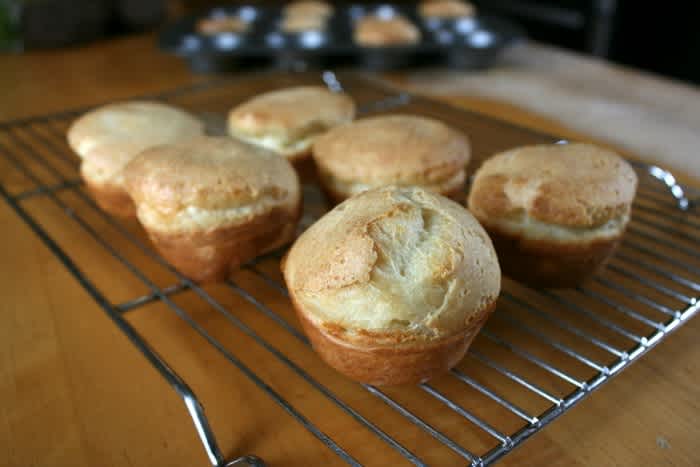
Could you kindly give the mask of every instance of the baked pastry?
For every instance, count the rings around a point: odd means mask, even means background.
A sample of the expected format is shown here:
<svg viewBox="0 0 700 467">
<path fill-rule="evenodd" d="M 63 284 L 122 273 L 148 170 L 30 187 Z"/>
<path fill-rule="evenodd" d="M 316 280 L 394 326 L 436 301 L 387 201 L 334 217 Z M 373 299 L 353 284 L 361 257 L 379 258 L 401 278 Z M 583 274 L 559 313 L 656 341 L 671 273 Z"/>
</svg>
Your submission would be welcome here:
<svg viewBox="0 0 700 467">
<path fill-rule="evenodd" d="M 283 32 L 293 34 L 308 31 L 320 31 L 325 29 L 327 20 L 323 17 L 319 16 L 306 16 L 295 15 L 291 16 L 285 16 L 282 21 L 281 25 L 281 29 Z"/>
<path fill-rule="evenodd" d="M 200 19 L 197 23 L 196 29 L 200 34 L 211 35 L 228 32 L 237 33 L 242 33 L 246 32 L 249 26 L 249 22 L 235 16 L 224 16 L 220 17 L 209 17 Z"/>
<path fill-rule="evenodd" d="M 288 17 L 310 17 L 327 18 L 333 14 L 333 7 L 328 3 L 317 0 L 297 0 L 286 5 L 283 10 L 283 14 Z"/>
<path fill-rule="evenodd" d="M 425 0 L 419 4 L 419 12 L 422 17 L 427 18 L 456 18 L 473 16 L 475 13 L 475 8 L 472 3 L 458 0 Z"/>
<path fill-rule="evenodd" d="M 295 172 L 288 162 L 272 153 L 229 138 L 199 137 L 181 143 L 159 146 L 144 151 L 131 161 L 124 170 L 126 186 L 136 205 L 138 218 L 159 251 L 180 272 L 198 282 L 224 280 L 231 270 L 261 254 L 268 252 L 292 240 L 301 210 L 300 186 Z"/>
<path fill-rule="evenodd" d="M 331 200 L 337 202 L 371 188 L 394 184 L 403 186 L 418 185 L 440 194 L 462 200 L 467 168 L 470 156 L 470 147 L 466 136 L 437 120 L 411 115 L 389 115 L 362 119 L 334 129 L 317 139 L 312 150 L 322 186 Z"/>
<path fill-rule="evenodd" d="M 376 47 L 410 45 L 419 42 L 421 38 L 421 34 L 418 28 L 409 20 L 400 16 L 395 16 L 387 18 L 372 15 L 368 15 L 357 20 L 354 27 L 354 41 L 361 46 Z"/>
<path fill-rule="evenodd" d="M 137 154 L 148 147 L 194 137 L 203 134 L 204 126 L 198 119 L 183 111 L 162 103 L 145 101 L 131 101 L 106 105 L 85 114 L 75 121 L 68 130 L 67 137 L 69 145 L 82 160 L 81 173 L 87 187 L 100 207 L 106 211 L 119 216 L 133 216 L 135 212 L 132 201 L 126 192 L 123 185 L 122 168 Z"/>
<path fill-rule="evenodd" d="M 495 306 L 500 289 L 500 271 L 496 255 L 488 236 L 471 214 L 457 203 L 418 187 L 385 187 L 365 192 L 340 204 L 303 233 L 291 248 L 283 264 L 283 274 L 293 303 L 304 330 L 321 358 L 337 370 L 354 380 L 375 385 L 389 385 L 419 383 L 449 369 L 458 363 Z"/>
<path fill-rule="evenodd" d="M 232 136 L 254 145 L 266 148 L 295 162 L 309 155 L 312 143 L 317 137 L 335 126 L 351 121 L 355 114 L 355 105 L 351 98 L 345 94 L 332 92 L 321 86 L 300 86 L 273 91 L 256 96 L 231 110 L 228 120 L 229 132 Z"/>
<path fill-rule="evenodd" d="M 636 173 L 628 163 L 611 151 L 588 144 L 567 144 L 563 145 L 540 145 L 518 148 L 501 153 L 487 160 L 476 173 L 468 199 L 468 207 L 490 234 L 498 253 L 504 273 L 521 282 L 538 287 L 572 287 L 578 285 L 602 266 L 614 250 L 626 229 L 637 185 Z"/>
</svg>

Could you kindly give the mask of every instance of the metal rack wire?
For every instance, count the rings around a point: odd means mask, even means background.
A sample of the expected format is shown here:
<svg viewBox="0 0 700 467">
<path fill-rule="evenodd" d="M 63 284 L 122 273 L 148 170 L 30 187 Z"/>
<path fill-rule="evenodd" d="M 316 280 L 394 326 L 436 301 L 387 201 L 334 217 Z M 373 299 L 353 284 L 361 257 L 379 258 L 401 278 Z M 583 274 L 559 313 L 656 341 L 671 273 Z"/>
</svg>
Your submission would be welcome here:
<svg viewBox="0 0 700 467">
<path fill-rule="evenodd" d="M 265 465 L 256 456 L 244 456 L 226 463 L 198 397 L 129 320 L 130 314 L 156 303 L 164 304 L 282 409 L 348 465 L 363 465 L 362 460 L 337 440 L 339 433 L 329 434 L 262 376 L 260 371 L 235 352 L 198 320 L 198 309 L 208 310 L 298 377 L 315 396 L 328 402 L 412 465 L 427 465 L 425 453 L 401 439 L 400 431 L 411 427 L 453 454 L 456 463 L 485 466 L 497 461 L 655 346 L 698 312 L 700 296 L 699 214 L 694 210 L 696 194 L 681 187 L 671 174 L 658 167 L 636 164 L 642 178 L 632 223 L 620 249 L 605 271 L 584 287 L 565 291 L 531 290 L 506 279 L 499 308 L 472 347 L 465 361 L 443 378 L 400 392 L 338 380 L 364 398 L 376 398 L 387 411 L 404 421 L 398 434 L 333 390 L 339 377 L 321 374 L 279 345 L 276 336 L 260 332 L 254 322 L 265 319 L 274 325 L 274 333 L 285 334 L 304 348 L 310 345 L 289 313 L 274 310 L 262 295 L 276 294 L 284 301 L 287 293 L 277 274 L 279 253 L 260 258 L 244 268 L 245 279 L 235 276 L 215 292 L 188 281 L 153 251 L 138 228 L 114 219 L 102 212 L 84 191 L 78 176 L 78 162 L 64 142 L 65 128 L 82 109 L 0 124 L 0 158 L 7 168 L 0 176 L 0 195 L 29 226 L 184 401 L 212 466 Z M 483 156 L 516 144 L 553 141 L 553 137 L 525 130 L 442 104 L 395 91 L 359 76 L 324 74 L 324 81 L 332 88 L 344 87 L 359 103 L 363 113 L 402 111 L 432 115 L 471 133 L 475 154 Z M 120 265 L 121 276 L 134 281 L 147 292 L 126 298 L 111 298 L 109 287 L 94 278 L 76 251 L 83 245 L 68 245 L 54 237 L 49 226 L 49 212 L 60 212 L 66 225 L 91 239 L 94 247 Z M 234 80 L 217 80 L 152 97 L 167 100 L 212 117 L 244 97 Z M 312 186 L 305 186 L 305 224 L 312 222 L 325 209 L 320 193 Z M 257 80 L 260 90 L 287 84 L 319 81 L 317 76 L 301 75 Z M 223 293 L 235 295 L 258 312 L 254 319 L 227 304 Z M 501 410 L 499 418 L 479 408 L 487 403 Z M 423 404 L 441 411 L 439 420 L 420 408 Z M 183 305 L 177 297 L 189 293 L 194 300 Z M 254 279 L 256 287 L 244 285 Z"/>
</svg>

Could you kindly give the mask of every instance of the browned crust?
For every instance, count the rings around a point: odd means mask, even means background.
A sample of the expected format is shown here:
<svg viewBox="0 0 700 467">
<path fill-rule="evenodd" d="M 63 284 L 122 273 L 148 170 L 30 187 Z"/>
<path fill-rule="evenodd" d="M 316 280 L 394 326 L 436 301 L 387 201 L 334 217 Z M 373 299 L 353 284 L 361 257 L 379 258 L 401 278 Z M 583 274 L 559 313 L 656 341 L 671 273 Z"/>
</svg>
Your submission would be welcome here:
<svg viewBox="0 0 700 467">
<path fill-rule="evenodd" d="M 158 251 L 181 273 L 197 282 L 213 282 L 225 280 L 232 270 L 260 255 L 275 249 L 293 240 L 296 230 L 296 226 L 301 215 L 301 203 L 294 208 L 276 208 L 244 224 L 218 228 L 212 230 L 173 234 L 148 230 L 148 234 Z"/>
<path fill-rule="evenodd" d="M 175 144 L 153 147 L 142 152 L 127 164 L 123 171 L 126 187 L 137 205 L 143 202 L 155 205 L 159 211 L 170 215 L 190 205 L 206 209 L 225 209 L 235 205 L 256 204 L 263 195 L 279 200 L 295 194 L 298 190 L 298 178 L 287 160 L 269 151 L 230 138 L 218 137 L 198 137 Z"/>
<path fill-rule="evenodd" d="M 511 218 L 524 212 L 533 218 L 546 223 L 567 227 L 588 228 L 600 226 L 612 219 L 623 217 L 628 213 L 636 192 L 637 178 L 633 168 L 623 159 L 613 152 L 588 144 L 573 143 L 565 145 L 539 145 L 519 147 L 495 155 L 483 163 L 475 174 L 468 200 L 469 209 L 475 216 L 485 219 Z"/>
<path fill-rule="evenodd" d="M 420 3 L 419 8 L 419 12 L 423 17 L 432 18 L 453 18 L 471 16 L 475 15 L 475 7 L 470 3 L 457 0 L 427 0 Z"/>
<path fill-rule="evenodd" d="M 120 186 L 116 181 L 125 165 L 140 152 L 151 147 L 189 139 L 204 134 L 204 125 L 200 120 L 181 109 L 160 102 L 135 100 L 114 103 L 103 106 L 86 113 L 72 123 L 66 134 L 69 145 L 82 160 L 81 173 L 84 177 L 89 178 L 96 182 L 107 179 L 107 183 Z"/>
<path fill-rule="evenodd" d="M 334 9 L 331 4 L 321 1 L 312 1 L 303 0 L 301 1 L 295 1 L 288 4 L 284 7 L 283 11 L 286 16 L 300 16 L 325 18 L 329 16 L 333 13 Z"/>
<path fill-rule="evenodd" d="M 224 32 L 244 33 L 248 29 L 249 25 L 248 23 L 240 18 L 231 16 L 225 16 L 227 17 L 215 18 L 203 18 L 198 21 L 196 26 L 197 32 L 207 35 L 213 35 Z"/>
<path fill-rule="evenodd" d="M 122 188 L 112 185 L 96 184 L 89 181 L 85 180 L 86 187 L 100 208 L 112 215 L 124 218 L 129 218 L 136 217 L 136 208 L 128 192 Z"/>
<path fill-rule="evenodd" d="M 622 237 L 622 234 L 612 238 L 576 243 L 565 243 L 553 241 L 528 239 L 521 235 L 511 233 L 483 224 L 495 247 L 503 274 L 515 280 L 530 286 L 544 288 L 567 288 L 579 286 L 601 268 L 614 252 Z"/>
<path fill-rule="evenodd" d="M 421 32 L 410 20 L 399 16 L 389 19 L 384 19 L 372 16 L 367 16 L 357 21 L 354 32 L 354 39 L 357 44 L 370 47 L 387 46 L 397 46 L 417 43 L 421 38 Z"/>
<path fill-rule="evenodd" d="M 459 363 L 466 353 L 471 343 L 497 305 L 495 300 L 473 317 L 466 329 L 455 335 L 430 342 L 415 341 L 397 346 L 360 346 L 343 340 L 329 327 L 322 329 L 309 319 L 292 292 L 290 296 L 300 322 L 314 349 L 327 364 L 346 376 L 356 381 L 379 386 L 390 385 L 418 384 L 447 371 Z"/>
<path fill-rule="evenodd" d="M 345 194 L 333 189 L 329 184 L 325 183 L 322 177 L 318 176 L 317 179 L 319 185 L 324 195 L 329 206 L 334 206 L 341 203 L 349 197 Z M 459 184 L 461 185 L 450 190 L 439 192 L 439 194 L 459 203 L 464 199 L 464 184 Z"/>
<path fill-rule="evenodd" d="M 293 15 L 295 14 L 285 16 L 281 24 L 282 31 L 289 33 L 297 33 L 305 31 L 321 30 L 325 29 L 327 20 L 325 15 Z"/>
<path fill-rule="evenodd" d="M 356 112 L 356 105 L 351 97 L 343 93 L 334 93 L 321 86 L 296 86 L 268 92 L 254 96 L 231 109 L 228 116 L 227 125 L 229 134 L 235 137 L 247 135 L 251 137 L 274 134 L 283 134 L 291 138 L 309 136 L 309 130 L 321 132 L 353 120 Z"/>
<path fill-rule="evenodd" d="M 411 114 L 398 114 L 364 118 L 332 129 L 317 138 L 312 147 L 312 157 L 324 172 L 344 180 L 365 183 L 374 180 L 383 180 L 406 185 L 430 185 L 453 176 L 465 169 L 470 159 L 471 151 L 468 137 L 443 122 L 430 118 Z"/>
</svg>

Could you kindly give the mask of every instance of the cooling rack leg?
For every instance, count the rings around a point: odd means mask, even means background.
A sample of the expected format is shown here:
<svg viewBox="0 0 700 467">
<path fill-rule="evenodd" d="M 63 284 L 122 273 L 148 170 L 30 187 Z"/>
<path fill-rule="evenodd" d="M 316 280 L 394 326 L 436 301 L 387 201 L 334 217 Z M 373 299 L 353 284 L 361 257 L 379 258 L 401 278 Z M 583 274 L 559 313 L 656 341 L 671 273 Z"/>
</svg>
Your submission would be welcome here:
<svg viewBox="0 0 700 467">
<path fill-rule="evenodd" d="M 223 457 L 217 444 L 213 433 L 206 417 L 202 406 L 189 388 L 185 387 L 184 391 L 180 388 L 176 387 L 177 392 L 181 395 L 191 417 L 198 435 L 203 445 L 207 455 L 213 467 L 221 467 L 224 463 Z"/>
<path fill-rule="evenodd" d="M 247 466 L 256 467 L 265 467 L 264 461 L 254 456 L 242 456 L 227 463 L 224 461 L 214 435 L 210 427 L 202 406 L 188 387 L 186 391 L 177 390 L 182 396 L 197 432 L 213 467 Z"/>
<path fill-rule="evenodd" d="M 223 467 L 227 467 L 242 466 L 247 465 L 253 467 L 265 467 L 264 462 L 260 459 L 254 456 L 243 456 L 228 463 Z"/>
<path fill-rule="evenodd" d="M 182 398 L 192 419 L 207 455 L 213 467 L 219 467 L 240 466 L 265 467 L 264 462 L 255 456 L 243 456 L 227 463 L 223 457 L 210 427 L 202 406 L 192 391 L 180 377 L 150 346 L 147 342 L 97 288 L 72 260 L 69 256 L 18 202 L 0 184 L 0 195 L 15 212 L 32 230 L 81 285 L 132 343 Z"/>
</svg>

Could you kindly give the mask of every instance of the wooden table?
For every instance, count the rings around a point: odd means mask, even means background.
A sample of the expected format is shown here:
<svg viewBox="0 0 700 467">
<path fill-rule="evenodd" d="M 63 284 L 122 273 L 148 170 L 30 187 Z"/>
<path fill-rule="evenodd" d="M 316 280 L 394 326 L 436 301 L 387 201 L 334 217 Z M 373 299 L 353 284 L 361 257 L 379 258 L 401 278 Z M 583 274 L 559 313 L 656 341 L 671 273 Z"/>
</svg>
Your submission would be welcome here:
<svg viewBox="0 0 700 467">
<path fill-rule="evenodd" d="M 7 466 L 139 466 L 208 465 L 180 399 L 174 394 L 29 229 L 2 202 L 0 210 L 4 248 L 0 249 L 0 294 L 4 298 L 0 311 L 0 460 Z M 700 465 L 699 439 L 700 393 L 700 321 L 694 320 L 625 372 L 505 459 L 501 465 L 559 465 L 563 466 L 642 465 Z M 0 87 L 3 91 L 0 121 L 172 88 L 203 78 L 191 75 L 180 61 L 154 51 L 151 37 L 137 37 L 61 52 L 46 52 L 0 57 Z M 229 397 L 232 410 L 224 414 L 209 413 L 226 455 L 265 452 L 270 465 L 324 465 L 326 461 L 299 449 L 309 438 L 308 433 L 288 423 L 276 430 L 281 411 L 252 392 L 234 376 L 225 374 L 199 391 Z M 564 130 L 556 124 L 503 104 L 455 96 L 452 101 L 555 133 Z M 152 319 L 145 324 L 154 333 L 168 334 L 170 324 Z M 195 357 L 215 365 L 214 356 L 202 351 Z M 303 408 L 311 412 L 323 409 L 310 404 Z"/>
</svg>

